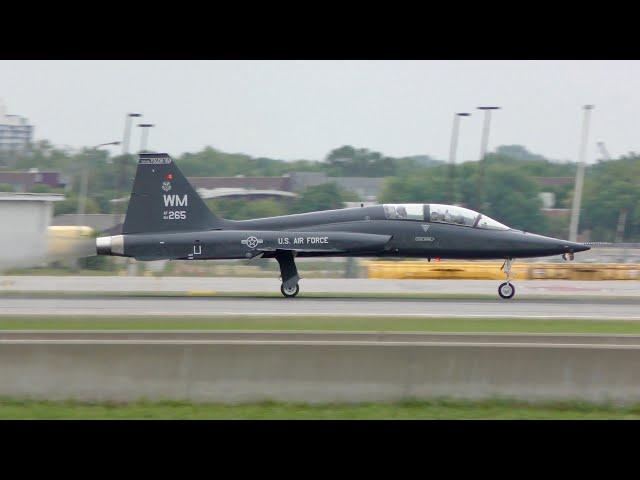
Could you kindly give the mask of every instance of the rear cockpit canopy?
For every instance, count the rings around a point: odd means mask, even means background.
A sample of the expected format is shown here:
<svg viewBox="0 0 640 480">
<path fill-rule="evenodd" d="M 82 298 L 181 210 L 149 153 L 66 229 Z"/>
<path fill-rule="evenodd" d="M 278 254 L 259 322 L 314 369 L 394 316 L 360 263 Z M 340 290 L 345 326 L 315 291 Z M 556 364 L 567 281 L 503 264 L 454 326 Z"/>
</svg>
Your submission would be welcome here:
<svg viewBox="0 0 640 480">
<path fill-rule="evenodd" d="M 466 208 L 457 206 L 437 204 L 384 204 L 385 218 L 390 219 L 415 220 L 419 221 L 451 224 L 484 229 L 503 230 L 510 230 L 508 227 L 494 220 L 487 216 Z"/>
</svg>

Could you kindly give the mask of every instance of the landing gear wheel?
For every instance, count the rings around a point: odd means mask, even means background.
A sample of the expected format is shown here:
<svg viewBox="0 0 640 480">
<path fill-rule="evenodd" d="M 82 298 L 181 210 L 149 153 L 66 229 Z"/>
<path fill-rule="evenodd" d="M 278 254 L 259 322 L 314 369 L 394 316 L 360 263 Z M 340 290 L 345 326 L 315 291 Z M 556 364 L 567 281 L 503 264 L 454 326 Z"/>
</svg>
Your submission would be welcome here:
<svg viewBox="0 0 640 480">
<path fill-rule="evenodd" d="M 505 282 L 500 285 L 498 289 L 498 292 L 501 298 L 505 299 L 509 299 L 513 297 L 515 293 L 515 286 L 514 286 L 509 282 Z"/>
<path fill-rule="evenodd" d="M 281 291 L 282 295 L 288 298 L 292 298 L 296 296 L 299 292 L 299 285 L 295 283 L 295 286 L 289 287 L 286 288 L 283 283 L 281 286 Z"/>
</svg>

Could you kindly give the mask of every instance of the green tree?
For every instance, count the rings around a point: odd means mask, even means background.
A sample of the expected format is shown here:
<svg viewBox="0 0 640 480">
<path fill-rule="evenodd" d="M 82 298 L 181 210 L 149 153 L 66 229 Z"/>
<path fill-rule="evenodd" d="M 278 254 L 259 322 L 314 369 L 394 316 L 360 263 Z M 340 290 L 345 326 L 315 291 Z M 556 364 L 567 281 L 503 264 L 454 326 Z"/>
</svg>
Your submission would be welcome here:
<svg viewBox="0 0 640 480">
<path fill-rule="evenodd" d="M 567 215 L 559 217 L 550 217 L 546 219 L 547 226 L 546 231 L 542 232 L 535 232 L 538 233 L 544 233 L 545 235 L 557 238 L 568 238 L 569 234 L 569 227 L 570 217 Z"/>
<path fill-rule="evenodd" d="M 625 240 L 631 241 L 640 239 L 640 157 L 636 156 L 612 161 L 600 162 L 587 170 L 585 174 L 585 185 L 583 196 L 580 230 L 590 229 L 592 241 L 614 241 L 616 227 L 622 210 L 627 210 L 627 218 L 625 232 Z"/>
<path fill-rule="evenodd" d="M 185 153 L 177 159 L 186 176 L 278 176 L 297 171 L 323 172 L 331 176 L 387 177 L 379 201 L 386 202 L 453 203 L 451 192 L 456 192 L 455 203 L 477 209 L 479 162 L 460 162 L 455 168 L 455 183 L 451 189 L 448 165 L 425 155 L 393 157 L 372 150 L 345 145 L 329 152 L 323 161 L 298 160 L 290 161 L 223 152 L 211 147 L 192 153 Z M 489 205 L 484 213 L 512 226 L 555 236 L 566 229 L 566 219 L 545 219 L 539 212 L 538 192 L 542 190 L 555 193 L 557 207 L 570 207 L 573 184 L 540 188 L 536 177 L 575 177 L 576 164 L 550 160 L 519 145 L 500 146 L 485 158 L 485 200 Z M 109 157 L 108 150 L 74 152 L 53 146 L 49 141 L 37 141 L 28 154 L 12 156 L 10 160 L 11 169 L 22 170 L 37 168 L 42 171 L 55 170 L 72 179 L 63 202 L 55 202 L 55 213 L 76 213 L 80 173 L 84 164 L 90 167 L 87 213 L 125 211 L 115 208 L 112 199 L 129 194 L 137 163 L 135 155 Z M 587 166 L 580 228 L 592 230 L 592 241 L 613 241 L 620 212 L 627 211 L 625 241 L 640 241 L 640 155 L 632 153 L 621 158 Z M 329 208 L 341 208 L 344 201 L 350 200 L 347 192 L 337 192 L 337 187 L 319 186 L 306 191 L 297 200 L 217 200 L 212 203 L 220 215 L 229 218 L 253 218 Z M 11 185 L 0 185 L 0 191 L 15 191 Z M 37 186 L 33 191 L 47 191 L 45 186 Z"/>
<path fill-rule="evenodd" d="M 523 176 L 517 166 L 500 163 L 487 166 L 485 176 L 486 200 L 488 207 L 484 213 L 514 228 L 540 232 L 544 232 L 547 227 L 546 220 L 540 212 L 541 202 L 538 197 L 539 189 L 532 177 Z M 451 184 L 448 167 L 444 165 L 431 168 L 426 173 L 390 178 L 386 182 L 380 197 L 382 203 L 451 203 Z M 466 162 L 457 166 L 453 190 L 457 193 L 457 203 L 467 206 L 477 205 L 478 201 L 477 194 L 478 162 Z"/>
<path fill-rule="evenodd" d="M 54 189 L 48 185 L 44 184 L 34 184 L 29 190 L 29 192 L 34 193 L 50 193 L 55 191 L 55 189 Z"/>
<path fill-rule="evenodd" d="M 380 196 L 380 201 L 386 203 L 449 203 L 449 184 L 446 167 L 435 167 L 424 173 L 389 178 L 385 181 Z"/>
<path fill-rule="evenodd" d="M 506 157 L 509 157 L 515 160 L 536 161 L 548 162 L 548 159 L 541 155 L 532 153 L 525 147 L 521 145 L 504 145 L 496 148 L 496 154 Z"/>
<path fill-rule="evenodd" d="M 396 174 L 396 168 L 395 159 L 383 155 L 379 152 L 372 151 L 364 148 L 357 149 L 348 145 L 332 150 L 326 157 L 325 162 L 328 167 L 327 171 L 330 176 L 348 176 L 379 177 L 390 176 Z"/>
<path fill-rule="evenodd" d="M 76 214 L 78 211 L 78 196 L 74 193 L 70 193 L 63 201 L 54 202 L 54 215 L 71 214 Z M 87 198 L 85 204 L 85 213 L 90 214 L 101 213 L 99 206 L 93 198 Z"/>
<path fill-rule="evenodd" d="M 233 176 L 240 175 L 263 176 L 279 176 L 292 171 L 320 171 L 320 166 L 318 162 L 311 162 L 304 160 L 289 162 L 261 157 L 254 158 L 244 154 L 231 154 L 219 151 L 211 147 L 207 147 L 200 152 L 183 154 L 178 160 L 181 169 L 186 176 Z"/>
<path fill-rule="evenodd" d="M 537 185 L 532 179 L 522 175 L 517 167 L 493 166 L 486 170 L 486 200 L 488 204 L 488 209 L 485 213 L 491 217 L 513 228 L 542 233 L 546 231 L 547 227 L 546 219 L 541 212 L 542 203 L 538 195 L 540 190 Z"/>
<path fill-rule="evenodd" d="M 235 220 L 242 220 L 256 218 L 262 218 L 283 215 L 289 212 L 286 200 L 270 200 L 272 199 L 260 200 L 232 199 L 216 199 L 214 200 L 207 200 L 206 203 L 213 212 L 220 217 Z"/>
<path fill-rule="evenodd" d="M 346 192 L 333 182 L 319 185 L 307 187 L 300 195 L 293 204 L 291 213 L 300 213 L 323 210 L 327 210 L 343 208 L 345 201 L 356 201 L 358 197 L 349 192 Z"/>
</svg>

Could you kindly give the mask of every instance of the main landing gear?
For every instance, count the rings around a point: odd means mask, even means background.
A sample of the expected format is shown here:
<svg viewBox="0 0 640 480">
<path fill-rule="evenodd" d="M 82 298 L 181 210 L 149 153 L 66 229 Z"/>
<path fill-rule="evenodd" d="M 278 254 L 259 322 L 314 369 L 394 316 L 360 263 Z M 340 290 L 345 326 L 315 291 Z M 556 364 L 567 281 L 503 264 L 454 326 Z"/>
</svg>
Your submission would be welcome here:
<svg viewBox="0 0 640 480">
<path fill-rule="evenodd" d="M 298 281 L 300 280 L 295 262 L 293 252 L 289 251 L 277 251 L 275 257 L 279 264 L 282 279 L 281 292 L 284 297 L 289 298 L 295 297 L 299 292 L 299 288 Z"/>
<path fill-rule="evenodd" d="M 299 284 L 296 283 L 294 286 L 287 287 L 286 288 L 284 284 L 281 285 L 281 289 L 280 289 L 283 296 L 288 297 L 286 298 L 295 297 L 299 292 Z"/>
<path fill-rule="evenodd" d="M 510 275 L 511 271 L 512 259 L 507 258 L 501 268 L 505 273 L 507 277 L 507 281 L 499 285 L 498 292 L 500 297 L 504 299 L 511 299 L 515 294 L 515 286 L 510 283 Z"/>
</svg>

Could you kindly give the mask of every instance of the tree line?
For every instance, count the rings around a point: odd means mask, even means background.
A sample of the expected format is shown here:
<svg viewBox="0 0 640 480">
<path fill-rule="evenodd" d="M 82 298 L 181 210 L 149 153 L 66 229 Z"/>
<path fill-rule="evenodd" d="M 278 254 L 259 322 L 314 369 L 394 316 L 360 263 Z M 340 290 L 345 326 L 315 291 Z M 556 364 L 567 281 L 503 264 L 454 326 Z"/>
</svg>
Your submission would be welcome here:
<svg viewBox="0 0 640 480">
<path fill-rule="evenodd" d="M 208 147 L 198 152 L 184 154 L 176 158 L 185 176 L 278 176 L 293 172 L 323 172 L 330 176 L 356 176 L 386 178 L 378 202 L 454 203 L 478 210 L 512 227 L 563 238 L 568 235 L 568 216 L 548 217 L 541 212 L 541 191 L 555 194 L 555 208 L 570 208 L 573 194 L 573 180 L 561 185 L 544 186 L 537 180 L 541 177 L 575 177 L 575 163 L 554 161 L 528 151 L 525 147 L 517 145 L 499 146 L 484 159 L 483 172 L 478 161 L 463 161 L 453 167 L 428 156 L 391 157 L 369 149 L 344 146 L 332 150 L 322 161 L 302 160 L 289 161 L 224 152 Z M 12 159 L 12 169 L 23 170 L 34 168 L 59 171 L 71 180 L 65 192 L 66 200 L 55 204 L 55 214 L 75 213 L 77 208 L 80 173 L 84 166 L 89 167 L 89 196 L 86 207 L 87 213 L 123 212 L 126 205 L 110 202 L 117 198 L 126 197 L 130 191 L 136 166 L 135 155 L 110 157 L 107 151 L 83 151 L 71 153 L 42 141 L 35 144 L 29 154 Z M 625 220 L 625 241 L 640 241 L 640 155 L 630 154 L 617 159 L 597 162 L 586 169 L 581 218 L 581 231 L 589 230 L 591 241 L 613 241 L 620 218 Z M 295 199 L 246 201 L 242 200 L 218 199 L 207 201 L 220 215 L 233 219 L 252 218 L 342 207 L 344 202 L 359 200 L 356 196 L 331 183 L 306 189 Z M 57 191 L 42 185 L 35 185 L 31 191 Z M 0 191 L 12 190 L 11 185 L 0 185 Z"/>
</svg>

